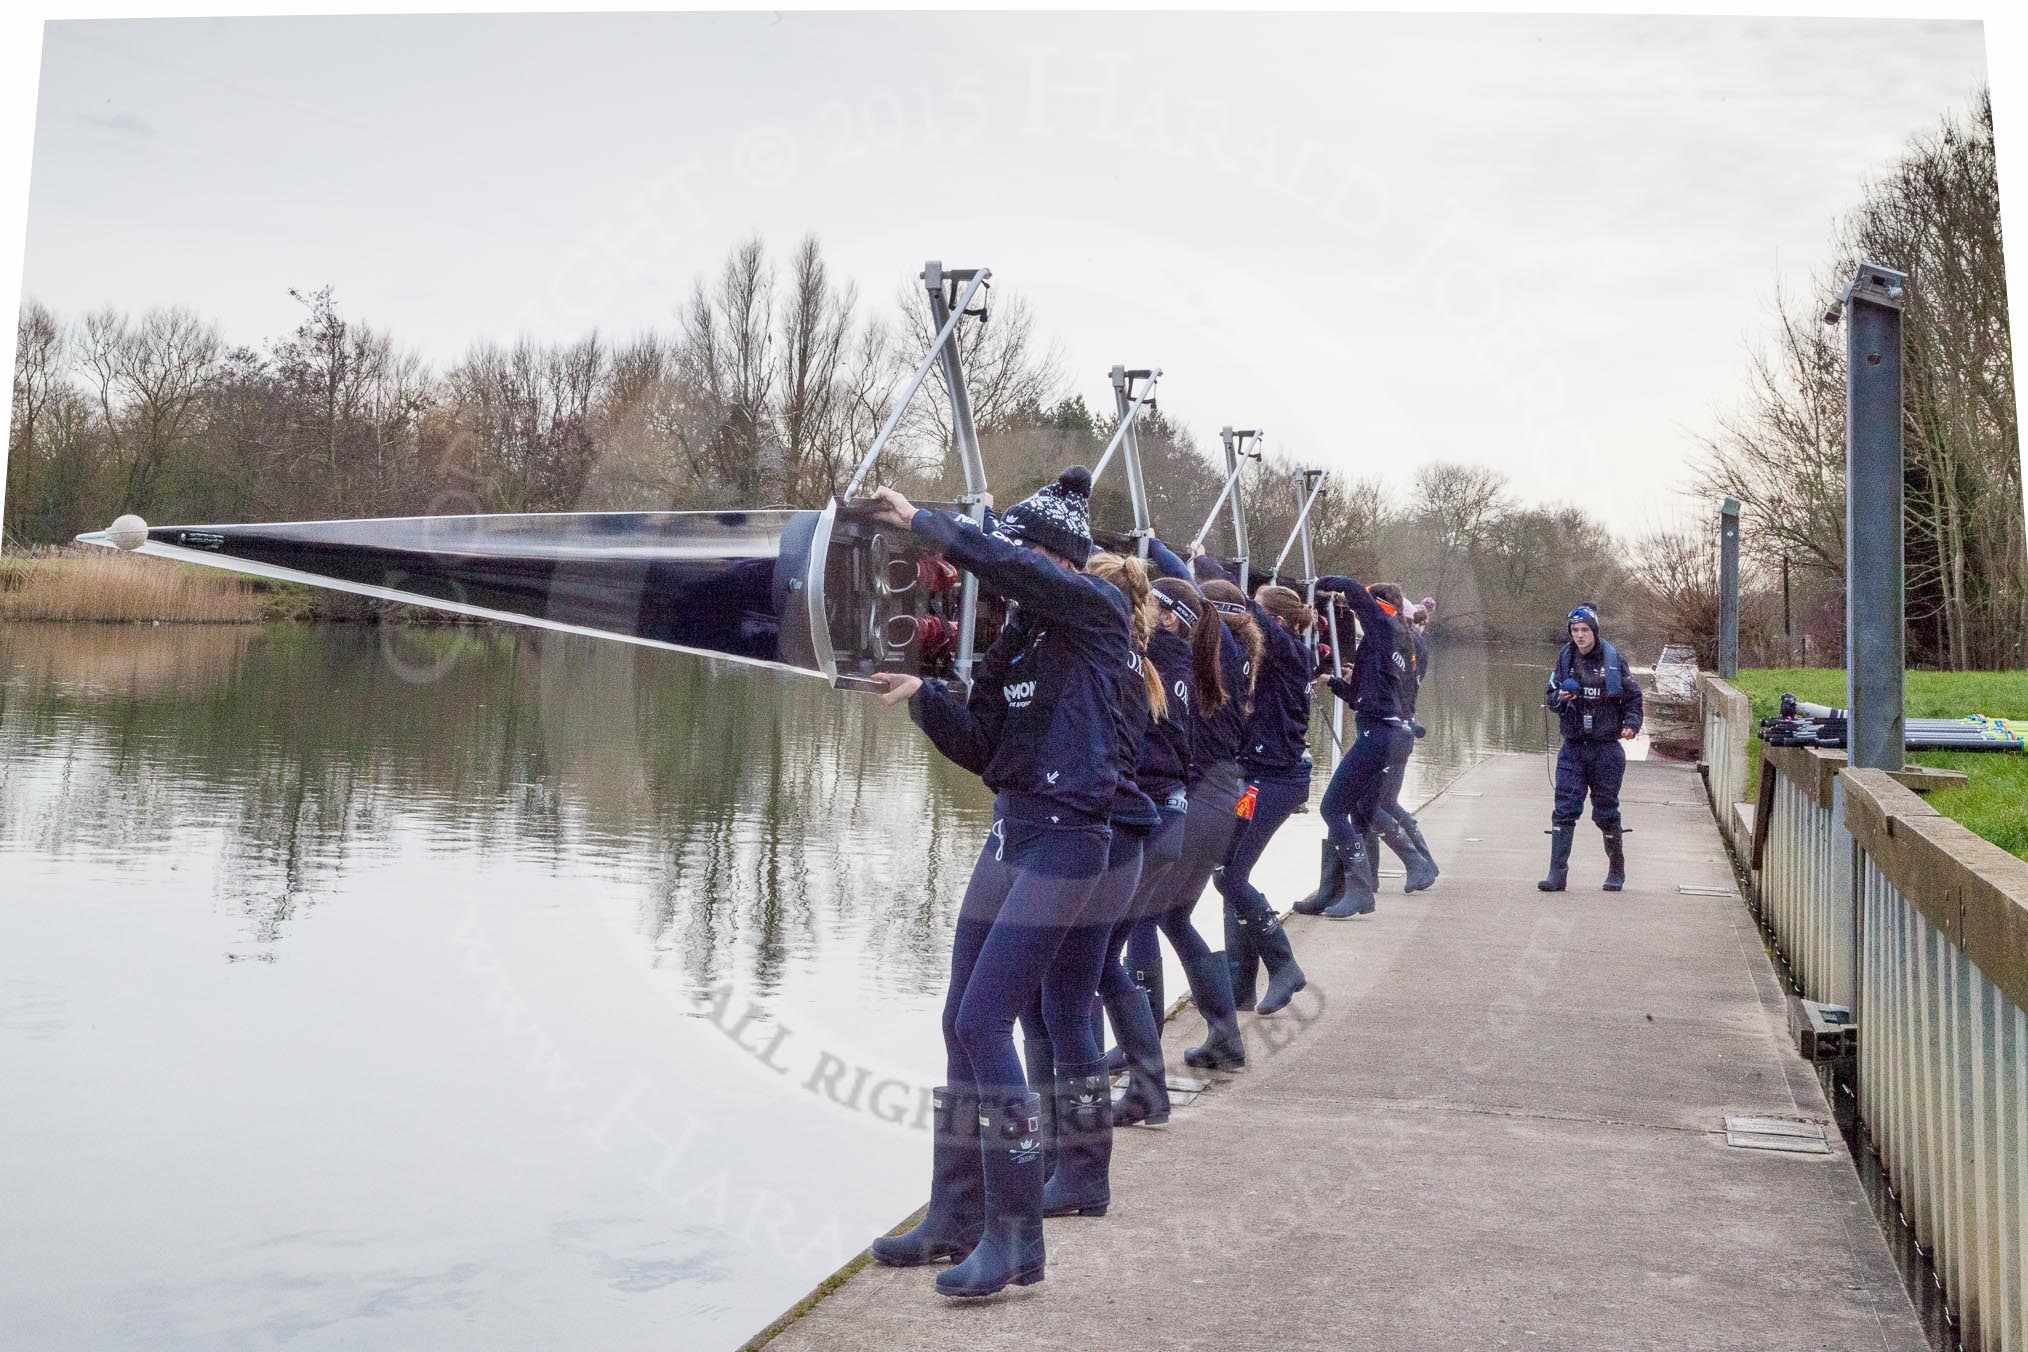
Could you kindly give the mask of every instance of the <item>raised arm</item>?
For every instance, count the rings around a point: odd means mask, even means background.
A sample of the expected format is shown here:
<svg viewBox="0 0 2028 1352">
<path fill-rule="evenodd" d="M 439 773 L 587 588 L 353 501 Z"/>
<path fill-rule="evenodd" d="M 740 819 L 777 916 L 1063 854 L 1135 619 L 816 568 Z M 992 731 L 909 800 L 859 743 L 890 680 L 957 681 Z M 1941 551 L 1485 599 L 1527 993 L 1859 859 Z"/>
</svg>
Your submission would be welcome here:
<svg viewBox="0 0 2028 1352">
<path fill-rule="evenodd" d="M 1207 553 L 1200 553 L 1191 561 L 1197 581 L 1222 580 L 1239 587 L 1243 593 L 1245 588 L 1231 570 Z"/>
<path fill-rule="evenodd" d="M 1326 590 L 1341 593 L 1366 632 L 1385 632 L 1387 613 L 1378 600 L 1356 579 L 1339 575 L 1326 575 L 1316 578 L 1317 589 L 1321 592 Z"/>
<path fill-rule="evenodd" d="M 1191 572 L 1180 557 L 1158 538 L 1149 536 L 1149 561 L 1160 575 L 1191 581 Z"/>
<path fill-rule="evenodd" d="M 1106 599 L 1105 592 L 1029 550 L 983 531 L 967 518 L 920 508 L 909 522 L 913 532 L 935 543 L 950 560 L 978 576 L 989 587 L 1039 614 L 1059 621 L 1088 624 L 1121 624 L 1121 614 Z"/>
</svg>

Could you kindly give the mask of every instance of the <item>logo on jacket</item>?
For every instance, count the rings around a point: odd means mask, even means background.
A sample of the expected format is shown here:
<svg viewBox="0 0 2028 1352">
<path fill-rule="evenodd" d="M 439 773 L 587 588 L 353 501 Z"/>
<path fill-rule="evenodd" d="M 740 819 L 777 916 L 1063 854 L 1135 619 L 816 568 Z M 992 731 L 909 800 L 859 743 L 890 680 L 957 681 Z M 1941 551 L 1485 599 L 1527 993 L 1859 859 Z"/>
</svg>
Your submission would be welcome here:
<svg viewBox="0 0 2028 1352">
<path fill-rule="evenodd" d="M 1003 699 L 1010 708 L 1025 708 L 1029 706 L 1035 693 L 1037 684 L 1035 679 L 1010 683 L 1003 686 Z"/>
<path fill-rule="evenodd" d="M 1391 654 L 1393 662 L 1397 669 L 1405 672 L 1408 668 L 1408 661 L 1401 652 L 1397 650 Z"/>
<path fill-rule="evenodd" d="M 1045 782 L 1051 785 L 1056 784 L 1060 776 L 1061 771 L 1055 770 L 1051 770 L 1046 773 L 1045 778 Z"/>
</svg>

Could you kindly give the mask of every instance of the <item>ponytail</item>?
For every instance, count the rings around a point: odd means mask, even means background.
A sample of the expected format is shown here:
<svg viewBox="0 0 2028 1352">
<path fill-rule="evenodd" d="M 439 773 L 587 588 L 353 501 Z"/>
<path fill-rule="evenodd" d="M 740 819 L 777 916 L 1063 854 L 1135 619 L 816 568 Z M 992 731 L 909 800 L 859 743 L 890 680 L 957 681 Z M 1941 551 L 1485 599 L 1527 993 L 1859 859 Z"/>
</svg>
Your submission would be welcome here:
<svg viewBox="0 0 2028 1352">
<path fill-rule="evenodd" d="M 1137 558 L 1106 552 L 1092 554 L 1085 566 L 1085 571 L 1110 583 L 1118 589 L 1127 601 L 1130 609 L 1129 634 L 1133 650 L 1144 657 L 1140 665 L 1152 718 L 1158 721 L 1168 716 L 1168 704 L 1165 684 L 1151 661 L 1145 660 L 1147 646 L 1157 621 L 1158 605 L 1145 565 Z"/>
<path fill-rule="evenodd" d="M 1256 600 L 1264 610 L 1281 621 L 1292 631 L 1304 636 L 1315 626 L 1316 611 L 1303 601 L 1300 595 L 1292 589 L 1276 584 L 1265 584 L 1256 592 Z"/>
<path fill-rule="evenodd" d="M 1176 615 L 1191 646 L 1192 667 L 1202 711 L 1208 714 L 1223 705 L 1230 696 L 1224 687 L 1220 658 L 1221 627 L 1212 620 L 1215 613 L 1199 589 L 1186 580 L 1170 577 L 1155 579 L 1153 585 L 1159 603 Z"/>
<path fill-rule="evenodd" d="M 1246 708 L 1250 713 L 1252 696 L 1265 644 L 1265 638 L 1240 589 L 1227 579 L 1207 579 L 1202 586 L 1203 594 L 1217 611 L 1221 621 L 1240 643 L 1246 655 L 1247 688 L 1243 695 Z M 1242 698 L 1241 693 L 1227 691 L 1228 698 Z"/>
</svg>

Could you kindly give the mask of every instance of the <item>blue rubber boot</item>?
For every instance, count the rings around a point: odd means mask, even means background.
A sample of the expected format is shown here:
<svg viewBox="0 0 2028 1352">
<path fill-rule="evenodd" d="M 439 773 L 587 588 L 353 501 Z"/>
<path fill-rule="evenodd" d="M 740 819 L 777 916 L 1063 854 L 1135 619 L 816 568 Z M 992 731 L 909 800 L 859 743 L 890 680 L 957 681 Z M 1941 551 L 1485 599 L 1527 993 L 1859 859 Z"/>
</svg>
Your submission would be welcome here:
<svg viewBox="0 0 2028 1352">
<path fill-rule="evenodd" d="M 1404 892 L 1410 894 L 1428 888 L 1437 880 L 1438 871 L 1435 865 L 1415 844 L 1412 838 L 1398 821 L 1390 818 L 1380 824 L 1380 831 L 1391 850 L 1401 858 L 1406 872 Z"/>
<path fill-rule="evenodd" d="M 1328 838 L 1323 841 L 1319 885 L 1314 892 L 1294 903 L 1292 908 L 1295 913 L 1309 915 L 1321 914 L 1337 896 L 1341 886 L 1344 868 L 1339 852 Z"/>
<path fill-rule="evenodd" d="M 1252 940 L 1269 972 L 1269 983 L 1257 1006 L 1259 1014 L 1271 1015 L 1285 1007 L 1308 983 L 1294 956 L 1292 946 L 1279 919 L 1270 908 L 1263 904 L 1248 917 Z M 1354 879 L 1357 870 L 1348 863 L 1346 877 L 1348 884 Z"/>
<path fill-rule="evenodd" d="M 1225 938 L 1225 954 L 1235 1006 L 1239 1011 L 1250 1011 L 1256 1008 L 1255 988 L 1258 969 L 1258 957 L 1247 920 L 1234 903 L 1227 901 L 1224 906 Z M 1214 882 L 1219 879 L 1222 869 L 1214 871 Z"/>
<path fill-rule="evenodd" d="M 1136 984 L 1147 991 L 1158 1031 L 1165 1025 L 1167 1004 L 1158 923 L 1153 916 L 1135 922 L 1125 952 L 1125 965 Z"/>
<path fill-rule="evenodd" d="M 1428 860 L 1433 871 L 1441 872 L 1415 818 L 1408 813 L 1397 813 L 1394 818 L 1413 842 L 1420 853 Z"/>
<path fill-rule="evenodd" d="M 1348 861 L 1341 889 L 1337 897 L 1322 913 L 1326 918 L 1343 919 L 1374 914 L 1376 907 L 1375 890 L 1369 879 L 1375 871 L 1374 858 L 1363 837 L 1355 837 L 1355 857 Z"/>
<path fill-rule="evenodd" d="M 1111 1106 L 1111 1121 L 1117 1127 L 1142 1125 L 1155 1127 L 1167 1124 L 1171 1109 L 1166 1084 L 1166 1071 L 1159 1036 L 1144 992 L 1136 986 L 1130 994 L 1104 999 L 1116 1033 L 1128 1056 L 1129 1086 Z"/>
<path fill-rule="evenodd" d="M 1221 954 L 1209 953 L 1185 964 L 1193 999 L 1208 1024 L 1205 1044 L 1186 1049 L 1183 1056 L 1186 1064 L 1193 1068 L 1230 1070 L 1244 1067 L 1246 1055 L 1244 1044 L 1231 991 L 1229 971 Z"/>
<path fill-rule="evenodd" d="M 1103 1061 L 1058 1067 L 1054 1088 L 1058 1141 L 1056 1168 L 1046 1181 L 1043 1194 L 1043 1214 L 1047 1217 L 1076 1215 L 1102 1217 L 1109 1206 L 1109 1170 L 1114 1130 L 1109 1078 Z"/>
<path fill-rule="evenodd" d="M 1537 884 L 1539 890 L 1547 892 L 1566 890 L 1568 875 L 1568 868 L 1574 837 L 1574 823 L 1555 823 L 1549 833 L 1552 837 L 1550 869 L 1548 875 Z"/>
<path fill-rule="evenodd" d="M 911 1266 L 963 1258 L 979 1243 L 984 1215 L 984 1182 L 980 1144 L 978 1097 L 972 1087 L 945 1087 L 933 1091 L 934 1129 L 932 1189 L 928 1209 L 919 1224 L 903 1234 L 876 1238 L 870 1247 L 873 1258 L 889 1266 Z"/>
<path fill-rule="evenodd" d="M 1608 859 L 1608 871 L 1601 890 L 1609 892 L 1617 892 L 1623 889 L 1625 881 L 1625 863 L 1623 843 L 1623 828 L 1616 823 L 1601 827 Z"/>
<path fill-rule="evenodd" d="M 1052 1088 L 1056 1073 L 1053 1044 L 1045 1037 L 1029 1036 L 1024 1028 L 1023 1050 L 1027 1085 L 1042 1097 L 1041 1114 L 1041 1132 L 1045 1178 L 1056 1165 L 1058 1132 Z"/>
<path fill-rule="evenodd" d="M 1045 1256 L 1042 1207 L 1043 1181 L 1040 1134 L 1041 1104 L 1038 1094 L 980 1101 L 978 1134 L 982 1160 L 984 1218 L 980 1241 L 965 1260 L 935 1277 L 936 1292 L 954 1299 L 992 1295 L 1010 1285 L 1029 1285 L 1044 1280 Z"/>
</svg>

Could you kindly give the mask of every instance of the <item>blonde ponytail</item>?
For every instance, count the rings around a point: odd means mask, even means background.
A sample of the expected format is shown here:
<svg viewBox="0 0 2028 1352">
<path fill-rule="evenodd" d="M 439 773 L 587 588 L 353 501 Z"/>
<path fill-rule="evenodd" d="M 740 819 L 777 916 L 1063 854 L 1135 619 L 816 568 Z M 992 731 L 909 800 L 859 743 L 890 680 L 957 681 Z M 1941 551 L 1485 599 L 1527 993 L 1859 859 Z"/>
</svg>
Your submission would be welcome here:
<svg viewBox="0 0 2028 1352">
<path fill-rule="evenodd" d="M 1142 655 L 1141 668 L 1152 717 L 1158 720 L 1166 717 L 1168 709 L 1167 692 L 1162 678 L 1145 656 L 1148 643 L 1158 619 L 1158 605 L 1145 565 L 1137 558 L 1108 552 L 1094 553 L 1086 563 L 1085 571 L 1110 583 L 1122 593 L 1130 606 L 1130 639 L 1135 652 Z"/>
</svg>

